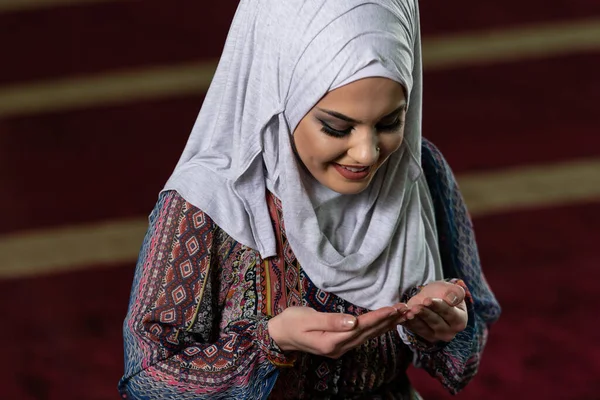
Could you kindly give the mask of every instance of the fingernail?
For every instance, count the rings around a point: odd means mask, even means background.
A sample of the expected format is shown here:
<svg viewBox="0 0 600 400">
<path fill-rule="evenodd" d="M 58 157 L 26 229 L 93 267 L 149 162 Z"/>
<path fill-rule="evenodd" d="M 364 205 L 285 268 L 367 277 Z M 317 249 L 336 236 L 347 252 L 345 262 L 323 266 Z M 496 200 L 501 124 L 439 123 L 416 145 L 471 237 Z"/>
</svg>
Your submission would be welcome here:
<svg viewBox="0 0 600 400">
<path fill-rule="evenodd" d="M 344 318 L 343 322 L 343 326 L 345 327 L 352 328 L 356 325 L 356 318 L 352 317 L 347 317 L 349 318 Z"/>
<path fill-rule="evenodd" d="M 448 302 L 453 305 L 457 302 L 458 298 L 453 292 L 448 292 L 445 297 Z"/>
<path fill-rule="evenodd" d="M 402 313 L 407 311 L 408 309 L 409 308 L 405 305 L 400 305 L 396 307 L 393 307 L 397 310 L 395 311 Z"/>
<path fill-rule="evenodd" d="M 398 310 L 394 308 L 394 311 L 393 311 L 389 313 L 389 317 L 396 316 L 398 314 Z"/>
</svg>

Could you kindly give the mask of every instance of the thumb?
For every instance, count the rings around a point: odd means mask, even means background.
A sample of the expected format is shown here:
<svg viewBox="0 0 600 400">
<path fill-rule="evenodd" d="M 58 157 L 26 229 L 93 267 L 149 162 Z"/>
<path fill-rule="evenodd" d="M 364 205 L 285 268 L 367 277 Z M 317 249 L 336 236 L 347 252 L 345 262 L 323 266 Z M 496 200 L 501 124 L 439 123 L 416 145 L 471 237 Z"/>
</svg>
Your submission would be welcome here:
<svg viewBox="0 0 600 400">
<path fill-rule="evenodd" d="M 349 314 L 333 313 L 326 313 L 318 312 L 310 316 L 311 320 L 307 330 L 337 332 L 349 331 L 355 328 L 357 324 L 357 318 Z"/>
<path fill-rule="evenodd" d="M 444 296 L 444 301 L 451 306 L 456 306 L 464 300 L 465 296 L 465 292 L 463 288 L 457 285 L 453 284 L 448 290 Z"/>
</svg>

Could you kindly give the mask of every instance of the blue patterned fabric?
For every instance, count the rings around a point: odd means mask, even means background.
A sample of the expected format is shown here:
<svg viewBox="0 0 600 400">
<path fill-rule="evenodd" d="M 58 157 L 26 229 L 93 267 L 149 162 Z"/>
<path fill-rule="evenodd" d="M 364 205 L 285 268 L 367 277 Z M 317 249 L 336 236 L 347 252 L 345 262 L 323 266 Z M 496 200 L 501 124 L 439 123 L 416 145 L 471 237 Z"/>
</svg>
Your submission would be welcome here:
<svg viewBox="0 0 600 400">
<path fill-rule="evenodd" d="M 476 373 L 485 344 L 489 326 L 499 318 L 501 309 L 482 272 L 473 226 L 464 201 L 453 173 L 440 151 L 430 142 L 424 139 L 422 147 L 422 167 L 426 177 L 434 205 L 443 270 L 446 279 L 458 278 L 465 283 L 472 301 L 468 303 L 468 324 L 466 329 L 457 335 L 455 339 L 442 348 L 432 352 L 416 348 L 418 365 L 440 380 L 451 393 L 456 393 L 462 389 Z"/>
</svg>

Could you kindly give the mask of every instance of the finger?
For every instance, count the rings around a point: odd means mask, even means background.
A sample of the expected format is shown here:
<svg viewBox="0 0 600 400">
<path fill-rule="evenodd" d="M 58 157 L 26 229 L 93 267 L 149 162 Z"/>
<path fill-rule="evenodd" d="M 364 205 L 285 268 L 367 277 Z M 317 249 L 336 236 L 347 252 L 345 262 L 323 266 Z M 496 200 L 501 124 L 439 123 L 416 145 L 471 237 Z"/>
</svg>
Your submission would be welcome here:
<svg viewBox="0 0 600 400">
<path fill-rule="evenodd" d="M 356 330 L 361 333 L 356 335 L 349 340 L 344 344 L 344 348 L 347 349 L 346 351 L 359 346 L 374 338 L 382 335 L 392 330 L 395 330 L 400 323 L 405 322 L 403 319 L 398 322 L 394 319 L 389 320 L 385 320 L 373 325 L 366 329 L 360 330 Z"/>
<path fill-rule="evenodd" d="M 337 335 L 336 340 L 343 341 L 343 353 L 353 348 L 361 345 L 370 339 L 378 336 L 396 328 L 400 324 L 404 323 L 406 320 L 405 312 L 409 309 L 404 303 L 398 303 L 393 306 L 380 308 L 362 315 L 358 316 L 358 320 L 357 329 L 353 330 L 350 335 Z"/>
<path fill-rule="evenodd" d="M 310 315 L 310 318 L 307 318 L 307 324 L 306 331 L 316 331 L 339 332 L 343 332 L 353 330 L 357 325 L 357 318 L 354 316 L 349 314 L 316 312 Z"/>
<path fill-rule="evenodd" d="M 404 304 L 398 304 L 391 307 L 384 307 L 380 309 L 369 312 L 358 317 L 358 327 L 353 331 L 353 335 L 347 340 L 346 345 L 350 347 L 354 347 L 363 343 L 369 339 L 393 329 L 399 324 L 403 323 L 406 319 L 404 313 L 398 311 L 398 309 L 403 310 L 407 310 Z"/>
<path fill-rule="evenodd" d="M 398 303 L 391 306 L 396 309 L 397 313 L 397 317 L 392 317 L 392 325 L 398 325 L 406 321 L 406 314 L 409 310 L 409 308 L 407 304 L 403 303 Z"/>
<path fill-rule="evenodd" d="M 433 332 L 437 334 L 442 333 L 442 334 L 449 333 L 453 333 L 449 324 L 439 315 L 435 312 L 427 308 L 423 308 L 420 312 L 415 319 L 419 319 L 426 323 L 430 327 Z"/>
<path fill-rule="evenodd" d="M 323 333 L 332 333 L 326 337 L 331 345 L 337 345 L 338 352 L 343 350 L 338 347 L 342 345 L 346 348 L 343 352 L 355 346 L 354 343 L 363 339 L 373 333 L 386 327 L 392 326 L 393 321 L 399 320 L 403 321 L 401 314 L 393 307 L 384 307 L 361 315 L 356 318 L 355 328 L 350 330 L 346 329 L 341 331 L 334 331 L 330 329 Z M 317 348 L 322 346 L 318 343 Z"/>
<path fill-rule="evenodd" d="M 408 320 L 402 325 L 413 333 L 417 335 L 430 342 L 435 342 L 435 333 L 424 321 L 419 318 L 414 318 L 416 319 Z"/>
<path fill-rule="evenodd" d="M 408 300 L 407 305 L 410 307 L 412 307 L 416 305 L 421 304 L 424 298 L 428 296 L 424 293 L 422 292 L 412 297 Z"/>
<path fill-rule="evenodd" d="M 365 330 L 369 329 L 378 324 L 385 321 L 389 322 L 394 319 L 397 319 L 401 314 L 395 307 L 389 306 L 391 307 L 385 307 L 363 314 L 358 317 L 358 326 L 360 330 Z"/>
<path fill-rule="evenodd" d="M 317 331 L 307 332 L 304 336 L 304 345 L 309 352 L 315 354 L 333 358 L 336 358 L 342 355 L 350 349 L 344 345 L 356 336 L 355 330 L 343 332 Z"/>
<path fill-rule="evenodd" d="M 448 305 L 444 300 L 440 299 L 433 299 L 429 298 L 424 301 L 424 305 L 430 310 L 434 312 L 450 325 L 451 325 L 457 322 L 459 318 L 458 314 L 458 310 L 454 307 Z"/>
<path fill-rule="evenodd" d="M 371 312 L 358 317 L 360 321 L 357 325 L 357 328 L 346 332 L 308 332 L 315 335 L 309 339 L 312 353 L 324 355 L 331 358 L 337 358 L 352 349 L 361 345 L 370 339 L 395 328 L 399 323 L 404 322 L 402 315 L 395 310 L 391 311 L 389 310 L 375 310 L 378 312 Z"/>
<path fill-rule="evenodd" d="M 444 299 L 448 305 L 452 306 L 456 306 L 464 300 L 465 296 L 465 291 L 461 286 L 453 284 L 446 292 L 444 296 Z"/>
<path fill-rule="evenodd" d="M 394 307 L 399 313 L 403 314 L 407 312 L 409 308 L 407 304 L 405 303 L 398 303 L 391 306 Z"/>
<path fill-rule="evenodd" d="M 422 310 L 422 309 L 426 307 L 422 304 L 418 304 L 418 305 L 411 306 L 405 314 L 407 320 L 410 320 L 415 318 Z"/>
<path fill-rule="evenodd" d="M 448 306 L 442 299 L 432 299 L 432 304 L 428 308 L 440 316 L 448 325 L 451 331 L 455 333 L 461 332 L 466 328 L 468 321 L 468 315 L 465 303 L 463 300 L 459 305 L 452 307 Z"/>
</svg>

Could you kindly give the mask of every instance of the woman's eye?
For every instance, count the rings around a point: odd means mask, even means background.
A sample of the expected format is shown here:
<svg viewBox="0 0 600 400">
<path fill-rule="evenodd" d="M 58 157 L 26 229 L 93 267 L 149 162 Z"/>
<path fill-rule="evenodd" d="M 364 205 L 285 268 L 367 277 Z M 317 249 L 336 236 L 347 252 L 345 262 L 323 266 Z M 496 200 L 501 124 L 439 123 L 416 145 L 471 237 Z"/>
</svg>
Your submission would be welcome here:
<svg viewBox="0 0 600 400">
<path fill-rule="evenodd" d="M 381 124 L 376 128 L 380 131 L 394 131 L 398 129 L 404 124 L 404 120 L 398 117 L 395 121 L 389 124 Z"/>
<path fill-rule="evenodd" d="M 333 137 L 340 138 L 344 137 L 350 134 L 354 128 L 350 127 L 346 129 L 338 129 L 334 128 L 321 119 L 317 119 L 321 125 L 321 131 L 326 134 Z M 392 132 L 398 130 L 404 124 L 404 120 L 398 117 L 396 120 L 390 123 L 377 125 L 376 129 L 381 132 Z"/>
<path fill-rule="evenodd" d="M 333 137 L 337 137 L 338 138 L 346 136 L 351 133 L 352 129 L 351 127 L 343 130 L 339 130 L 332 127 L 328 125 L 328 124 L 321 120 L 319 120 L 322 126 L 321 131 L 324 133 Z"/>
</svg>

